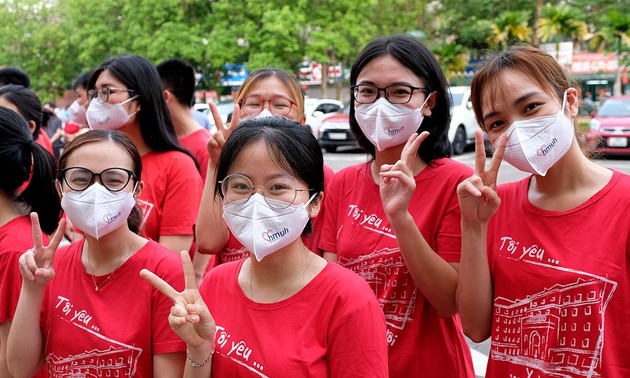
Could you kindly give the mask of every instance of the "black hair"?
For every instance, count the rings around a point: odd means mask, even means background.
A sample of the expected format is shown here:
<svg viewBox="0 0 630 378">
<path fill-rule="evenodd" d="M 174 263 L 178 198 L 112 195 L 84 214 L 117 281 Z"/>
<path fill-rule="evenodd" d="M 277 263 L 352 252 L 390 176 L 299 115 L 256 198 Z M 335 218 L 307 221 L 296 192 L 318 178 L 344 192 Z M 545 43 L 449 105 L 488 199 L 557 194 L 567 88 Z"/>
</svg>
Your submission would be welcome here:
<svg viewBox="0 0 630 378">
<path fill-rule="evenodd" d="M 27 124 L 23 117 L 8 108 L 0 107 L 0 189 L 8 196 L 18 203 L 26 205 L 24 210 L 38 213 L 42 230 L 48 234 L 53 233 L 57 226 L 61 213 L 61 208 L 54 182 L 56 163 L 55 159 L 46 149 L 35 142 Z M 27 187 L 19 194 L 19 188 L 29 180 Z"/>
<path fill-rule="evenodd" d="M 168 109 L 163 96 L 160 79 L 155 66 L 145 58 L 135 55 L 122 55 L 107 60 L 99 65 L 93 72 L 89 80 L 88 89 L 95 89 L 97 79 L 104 70 L 108 70 L 129 89 L 134 91 L 137 96 L 136 100 L 140 104 L 140 108 L 136 115 L 142 137 L 147 146 L 156 152 L 177 151 L 185 153 L 198 165 L 194 157 L 190 152 L 179 145 Z"/>
<path fill-rule="evenodd" d="M 39 137 L 42 126 L 46 126 L 51 115 L 50 113 L 44 113 L 40 100 L 33 91 L 21 85 L 10 84 L 0 87 L 0 97 L 4 98 L 18 109 L 20 115 L 28 122 L 33 121 L 35 124 L 35 129 L 32 134 L 35 140 Z"/>
<path fill-rule="evenodd" d="M 11 84 L 20 85 L 26 88 L 30 88 L 30 79 L 28 75 L 23 71 L 17 68 L 11 67 L 7 67 L 3 68 L 0 68 L 0 86 Z"/>
<path fill-rule="evenodd" d="M 62 183 L 63 177 L 63 171 L 67 166 L 67 162 L 70 156 L 79 148 L 87 144 L 104 141 L 110 141 L 119 145 L 126 150 L 132 161 L 132 168 L 134 185 L 140 180 L 142 171 L 142 164 L 141 157 L 137 149 L 131 140 L 124 133 L 114 130 L 90 130 L 75 137 L 65 148 L 59 159 L 59 165 L 56 176 L 58 181 Z M 138 234 L 142 225 L 143 215 L 141 208 L 136 204 L 127 219 L 127 223 L 131 231 Z"/>
<path fill-rule="evenodd" d="M 172 58 L 164 61 L 158 64 L 156 67 L 162 82 L 163 88 L 172 93 L 181 105 L 189 107 L 194 104 L 195 78 L 195 73 L 194 68 L 184 60 Z"/>
<path fill-rule="evenodd" d="M 216 171 L 215 196 L 222 197 L 219 181 L 224 179 L 231 166 L 241 152 L 250 145 L 261 140 L 265 141 L 271 155 L 277 164 L 295 177 L 307 183 L 311 195 L 317 193 L 315 200 L 324 189 L 323 157 L 321 149 L 316 139 L 309 129 L 296 122 L 280 117 L 267 117 L 246 120 L 240 123 L 227 140 L 221 152 Z M 312 229 L 310 221 L 303 231 L 303 235 L 310 233 Z"/>
<path fill-rule="evenodd" d="M 365 66 L 376 58 L 387 55 L 391 56 L 424 81 L 427 95 L 433 92 L 436 98 L 435 105 L 432 109 L 430 117 L 425 117 L 417 132 L 427 131 L 430 133 L 426 140 L 420 146 L 418 154 L 425 163 L 430 164 L 434 159 L 450 156 L 452 149 L 448 136 L 448 131 L 450 123 L 450 107 L 449 84 L 436 58 L 426 46 L 410 35 L 404 34 L 374 39 L 359 53 L 351 68 L 350 85 L 356 85 L 358 76 Z M 362 132 L 355 118 L 355 108 L 354 101 L 350 101 L 350 126 L 360 146 L 373 157 L 375 156 L 375 147 Z"/>
<path fill-rule="evenodd" d="M 88 71 L 80 74 L 75 80 L 73 84 L 73 89 L 75 92 L 78 88 L 82 88 L 86 90 L 87 90 L 88 86 L 88 83 L 92 73 L 92 71 Z"/>
</svg>

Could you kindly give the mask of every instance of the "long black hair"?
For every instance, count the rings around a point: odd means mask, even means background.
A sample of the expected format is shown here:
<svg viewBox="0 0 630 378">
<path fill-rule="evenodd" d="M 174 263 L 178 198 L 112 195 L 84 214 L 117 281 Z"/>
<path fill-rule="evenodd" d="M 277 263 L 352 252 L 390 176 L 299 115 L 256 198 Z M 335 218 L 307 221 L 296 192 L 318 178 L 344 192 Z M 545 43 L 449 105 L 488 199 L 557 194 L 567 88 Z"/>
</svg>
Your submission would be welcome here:
<svg viewBox="0 0 630 378">
<path fill-rule="evenodd" d="M 24 118 L 8 108 L 0 107 L 0 189 L 17 203 L 25 205 L 24 211 L 38 212 L 41 227 L 43 231 L 49 234 L 53 233 L 57 226 L 61 213 L 61 208 L 54 182 L 56 166 L 55 158 L 43 147 L 36 143 Z M 17 193 L 27 180 L 28 184 L 21 193 Z"/>
<path fill-rule="evenodd" d="M 19 114 L 28 122 L 33 121 L 35 125 L 35 129 L 32 134 L 34 139 L 38 138 L 41 132 L 41 128 L 46 126 L 51 116 L 51 113 L 44 112 L 41 102 L 37 95 L 30 89 L 20 85 L 11 84 L 0 87 L 0 97 L 4 98 L 18 109 Z"/>
<path fill-rule="evenodd" d="M 100 64 L 93 72 L 88 83 L 88 89 L 95 89 L 97 79 L 104 70 L 108 70 L 129 89 L 139 96 L 135 99 L 140 103 L 140 109 L 136 115 L 143 140 L 152 150 L 160 152 L 171 151 L 178 151 L 188 154 L 197 165 L 195 158 L 189 151 L 179 145 L 173 126 L 169 112 L 163 96 L 162 87 L 159 75 L 154 65 L 145 58 L 135 55 L 122 55 L 107 60 Z"/>
<path fill-rule="evenodd" d="M 449 84 L 435 57 L 427 47 L 410 35 L 403 34 L 374 39 L 362 50 L 352 65 L 350 79 L 350 85 L 356 85 L 358 76 L 365 66 L 376 58 L 387 55 L 391 56 L 424 81 L 428 93 L 435 92 L 436 101 L 430 117 L 425 117 L 417 132 L 427 131 L 430 133 L 420 146 L 418 153 L 425 163 L 430 164 L 435 158 L 451 156 L 451 145 L 447 135 L 450 123 L 450 107 Z M 364 135 L 355 118 L 355 110 L 354 101 L 350 101 L 350 126 L 360 146 L 373 157 L 375 156 L 375 147 Z"/>
</svg>

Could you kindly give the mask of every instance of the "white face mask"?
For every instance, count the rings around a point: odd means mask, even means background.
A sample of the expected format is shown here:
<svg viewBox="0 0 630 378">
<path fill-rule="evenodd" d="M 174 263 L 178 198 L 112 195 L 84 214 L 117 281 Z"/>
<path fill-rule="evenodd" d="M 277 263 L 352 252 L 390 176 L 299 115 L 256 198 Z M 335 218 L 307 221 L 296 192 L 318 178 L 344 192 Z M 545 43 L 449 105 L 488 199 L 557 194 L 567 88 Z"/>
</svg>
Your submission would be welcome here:
<svg viewBox="0 0 630 378">
<path fill-rule="evenodd" d="M 86 114 L 86 110 L 84 106 L 79 103 L 76 99 L 68 108 L 69 117 L 72 122 L 76 124 L 83 125 L 87 124 Z"/>
<path fill-rule="evenodd" d="M 408 140 L 410 136 L 418 130 L 424 118 L 422 114 L 422 109 L 431 95 L 431 93 L 425 100 L 419 109 L 410 108 L 402 104 L 392 104 L 386 98 L 382 97 L 370 104 L 358 104 L 355 109 L 355 117 L 362 131 L 368 140 L 380 151 L 403 144 Z"/>
<path fill-rule="evenodd" d="M 127 222 L 128 217 L 136 203 L 133 194 L 136 188 L 131 192 L 120 191 L 116 192 L 111 192 L 97 182 L 83 191 L 78 192 L 74 191 L 62 193 L 61 205 L 71 223 L 83 232 L 97 239 L 117 229 Z"/>
<path fill-rule="evenodd" d="M 98 130 L 115 130 L 120 128 L 128 122 L 131 116 L 138 112 L 129 115 L 123 105 L 139 96 L 135 96 L 117 104 L 102 103 L 97 99 L 92 100 L 86 112 L 86 117 L 90 128 Z"/>
<path fill-rule="evenodd" d="M 507 139 L 504 155 L 504 159 L 519 170 L 530 173 L 545 176 L 548 170 L 569 150 L 574 138 L 574 128 L 571 119 L 566 116 L 564 112 L 566 101 L 566 92 L 565 92 L 561 109 L 557 114 L 529 119 L 514 121 L 505 132 Z M 495 150 L 498 144 L 498 140 L 494 145 Z"/>
<path fill-rule="evenodd" d="M 239 242 L 255 256 L 258 261 L 293 242 L 300 237 L 309 219 L 309 215 L 306 206 L 314 199 L 314 194 L 307 203 L 296 206 L 292 205 L 280 210 L 271 208 L 266 201 L 275 202 L 282 204 L 287 204 L 282 202 L 264 198 L 260 193 L 254 193 L 245 203 L 237 204 L 233 203 L 225 204 L 223 216 L 230 230 Z"/>
</svg>

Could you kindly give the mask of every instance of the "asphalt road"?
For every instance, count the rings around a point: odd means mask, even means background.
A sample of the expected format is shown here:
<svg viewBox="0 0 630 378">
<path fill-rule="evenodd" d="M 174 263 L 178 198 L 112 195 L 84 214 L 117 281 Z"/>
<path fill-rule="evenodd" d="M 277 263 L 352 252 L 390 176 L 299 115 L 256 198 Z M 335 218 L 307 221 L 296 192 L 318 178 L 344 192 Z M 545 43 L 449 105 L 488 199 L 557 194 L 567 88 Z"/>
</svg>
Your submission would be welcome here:
<svg viewBox="0 0 630 378">
<path fill-rule="evenodd" d="M 335 153 L 330 153 L 324 152 L 324 160 L 335 172 L 349 165 L 365 162 L 369 160 L 369 156 L 359 150 L 353 149 L 340 149 Z M 477 377 L 484 377 L 490 346 L 489 339 L 484 342 L 476 344 L 471 341 L 469 343 Z M 610 158 L 594 160 L 600 165 L 630 174 L 630 157 L 621 158 L 619 157 L 608 157 Z M 499 171 L 498 183 L 500 183 L 516 181 L 527 176 L 527 174 L 517 170 L 508 163 L 503 162 Z M 461 155 L 453 157 L 454 159 L 462 162 L 474 168 L 474 151 L 468 151 Z M 489 164 L 489 159 L 486 163 Z"/>
</svg>

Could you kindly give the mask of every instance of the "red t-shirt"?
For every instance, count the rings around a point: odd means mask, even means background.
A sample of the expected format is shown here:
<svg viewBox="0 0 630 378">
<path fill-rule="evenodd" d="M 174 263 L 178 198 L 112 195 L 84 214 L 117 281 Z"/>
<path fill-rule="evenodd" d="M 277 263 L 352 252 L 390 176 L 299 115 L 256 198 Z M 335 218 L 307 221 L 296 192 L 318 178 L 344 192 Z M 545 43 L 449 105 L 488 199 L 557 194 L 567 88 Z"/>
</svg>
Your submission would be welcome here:
<svg viewBox="0 0 630 378">
<path fill-rule="evenodd" d="M 144 183 L 144 188 L 139 197 L 138 202 L 144 213 L 142 235 L 158 242 L 161 235 L 193 235 L 193 229 L 199 208 L 202 190 L 202 181 L 193 161 L 190 156 L 178 151 L 168 152 L 150 152 L 142 156 L 142 179 Z"/>
<path fill-rule="evenodd" d="M 42 129 L 38 137 L 35 142 L 42 146 L 48 151 L 52 154 L 54 155 L 54 151 L 50 139 L 44 130 Z"/>
<path fill-rule="evenodd" d="M 630 328 L 627 323 L 630 316 L 630 176 L 613 170 L 613 177 L 604 188 L 580 205 L 567 211 L 548 211 L 536 207 L 528 201 L 529 177 L 518 182 L 499 186 L 498 193 L 502 202 L 500 208 L 490 221 L 488 236 L 488 250 L 492 279 L 494 283 L 494 309 L 490 355 L 486 377 L 630 377 Z"/>
<path fill-rule="evenodd" d="M 0 227 L 0 324 L 13 319 L 22 284 L 22 277 L 19 268 L 18 258 L 27 250 L 33 247 L 32 232 L 30 217 L 27 215 L 14 218 Z M 44 233 L 43 238 L 44 243 L 48 243 L 48 238 Z"/>
<path fill-rule="evenodd" d="M 62 377 L 80 373 L 87 376 L 153 377 L 153 355 L 186 351 L 186 345 L 171 329 L 168 322 L 172 301 L 139 276 L 140 269 L 147 268 L 169 283 L 177 290 L 182 290 L 184 286 L 183 272 L 179 258 L 169 250 L 150 240 L 111 275 L 95 277 L 97 284 L 103 283 L 96 293 L 92 275 L 86 272 L 80 259 L 85 239 L 56 251 L 54 265 L 56 276 L 47 286 L 41 322 L 45 348 L 45 370 L 50 377 Z"/>
<path fill-rule="evenodd" d="M 180 144 L 194 155 L 199 165 L 199 170 L 202 180 L 205 181 L 209 159 L 209 154 L 207 148 L 207 141 L 209 140 L 210 136 L 209 132 L 204 129 L 200 129 L 179 139 Z"/>
<path fill-rule="evenodd" d="M 384 338 L 385 330 L 383 315 L 370 289 L 362 279 L 335 264 L 329 264 L 309 283 L 300 291 L 287 299 L 274 303 L 258 303 L 251 300 L 244 294 L 238 283 L 238 275 L 245 259 L 221 265 L 210 272 L 201 284 L 200 293 L 216 321 L 215 352 L 212 363 L 212 376 L 220 377 L 387 377 L 387 349 Z"/>
<path fill-rule="evenodd" d="M 216 256 L 215 265 L 207 264 L 206 272 L 218 264 L 234 261 L 249 257 L 249 252 L 230 232 L 229 240 L 225 246 Z M 318 214 L 315 218 L 311 219 L 312 231 L 310 234 L 304 236 L 303 239 L 304 243 L 309 250 L 316 253 L 321 256 L 322 254 L 318 247 L 321 231 L 321 223 L 324 218 L 325 208 L 325 201 L 320 204 L 320 210 Z M 328 165 L 324 165 L 324 193 L 326 193 L 327 187 L 331 181 L 335 173 Z"/>
<path fill-rule="evenodd" d="M 326 216 L 323 220 L 320 246 L 322 250 L 337 254 L 339 264 L 356 272 L 370 284 L 378 299 L 384 312 L 387 325 L 387 340 L 389 344 L 389 377 L 474 377 L 471 355 L 461 328 L 459 317 L 441 318 L 425 299 L 423 295 L 415 285 L 399 249 L 395 235 L 389 224 L 380 198 L 379 187 L 374 181 L 369 162 L 348 167 L 336 173 L 326 193 Z M 448 262 L 459 262 L 461 243 L 460 213 L 456 191 L 457 184 L 472 174 L 472 168 L 447 158 L 436 160 L 415 177 L 416 189 L 410 201 L 409 210 L 426 241 L 437 254 Z"/>
</svg>

